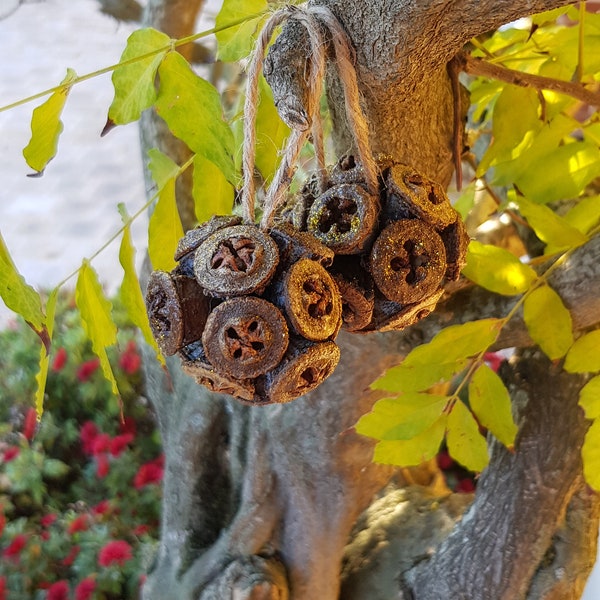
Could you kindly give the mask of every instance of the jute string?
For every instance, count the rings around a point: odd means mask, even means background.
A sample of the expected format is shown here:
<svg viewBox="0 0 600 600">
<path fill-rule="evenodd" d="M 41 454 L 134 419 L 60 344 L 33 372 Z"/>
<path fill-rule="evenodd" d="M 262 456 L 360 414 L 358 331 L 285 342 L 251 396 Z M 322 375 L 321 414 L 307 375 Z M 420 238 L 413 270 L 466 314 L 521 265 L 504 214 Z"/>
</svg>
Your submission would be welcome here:
<svg viewBox="0 0 600 600">
<path fill-rule="evenodd" d="M 325 71 L 325 47 L 322 39 L 320 23 L 329 31 L 335 52 L 337 67 L 344 93 L 345 106 L 349 125 L 354 136 L 359 159 L 363 166 L 367 187 L 375 194 L 377 187 L 377 168 L 371 152 L 368 137 L 368 125 L 360 107 L 358 87 L 352 59 L 353 50 L 343 29 L 331 11 L 327 7 L 287 6 L 277 11 L 268 19 L 259 36 L 248 70 L 246 95 L 244 107 L 244 138 L 242 162 L 244 179 L 241 195 L 243 214 L 246 221 L 255 222 L 255 193 L 254 174 L 256 143 L 255 127 L 258 104 L 258 78 L 264 62 L 265 51 L 276 27 L 291 17 L 302 23 L 308 33 L 311 53 L 310 75 L 313 85 L 309 85 L 308 111 L 312 126 L 312 137 L 318 169 L 319 188 L 324 189 L 326 176 L 323 134 L 319 106 Z M 261 228 L 266 229 L 270 227 L 274 216 L 285 200 L 285 195 L 293 176 L 297 159 L 309 134 L 309 130 L 292 129 L 278 168 L 265 195 Z"/>
</svg>

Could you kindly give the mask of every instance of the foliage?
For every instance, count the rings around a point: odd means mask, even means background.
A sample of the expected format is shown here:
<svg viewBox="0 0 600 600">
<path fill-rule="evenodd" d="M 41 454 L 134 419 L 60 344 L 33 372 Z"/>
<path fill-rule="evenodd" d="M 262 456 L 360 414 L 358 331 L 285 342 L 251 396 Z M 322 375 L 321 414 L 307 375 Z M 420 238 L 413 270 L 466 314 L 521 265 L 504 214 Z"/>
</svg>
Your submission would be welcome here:
<svg viewBox="0 0 600 600">
<path fill-rule="evenodd" d="M 551 274 L 568 260 L 571 253 L 598 232 L 600 201 L 596 187 L 600 174 L 600 126 L 597 113 L 565 93 L 527 88 L 474 77 L 468 81 L 471 94 L 468 134 L 476 185 L 470 185 L 459 202 L 462 213 L 470 217 L 474 228 L 503 214 L 527 229 L 523 237 L 529 254 L 517 257 L 499 247 L 472 241 L 464 274 L 473 283 L 516 300 L 510 314 L 448 328 L 428 343 L 414 349 L 399 366 L 389 370 L 374 386 L 389 393 L 357 425 L 357 431 L 379 440 L 374 459 L 407 465 L 435 456 L 444 438 L 449 453 L 464 466 L 480 471 L 488 461 L 481 425 L 510 448 L 519 434 L 511 415 L 507 392 L 500 378 L 485 363 L 485 357 L 507 323 L 521 311 L 530 336 L 552 360 L 563 361 L 567 371 L 598 373 L 598 331 L 575 340 L 570 313 L 549 282 Z M 119 64 L 112 66 L 115 97 L 108 113 L 107 129 L 137 119 L 144 109 L 156 110 L 164 119 L 173 133 L 187 143 L 194 155 L 182 166 L 153 150 L 149 164 L 158 189 L 147 205 L 156 204 L 149 228 L 149 252 L 154 267 L 169 270 L 181 226 L 174 199 L 175 180 L 190 167 L 195 171 L 193 191 L 198 219 L 232 208 L 234 186 L 239 185 L 240 102 L 232 113 L 224 109 L 217 88 L 196 74 L 175 49 L 213 32 L 204 32 L 175 41 L 152 29 L 143 29 L 132 34 Z M 529 30 L 513 26 L 472 41 L 473 56 L 526 73 L 588 86 L 600 80 L 600 16 L 570 7 L 532 18 Z M 78 306 L 105 377 L 122 396 L 123 390 L 108 361 L 116 340 L 115 315 L 98 285 L 89 260 L 84 260 L 77 279 Z M 248 53 L 267 10 L 267 3 L 224 0 L 215 31 L 221 60 L 239 60 Z M 3 278 L 15 283 L 0 288 L 4 302 L 27 319 L 47 345 L 52 333 L 51 305 L 43 309 L 36 292 L 24 283 L 3 244 L 0 260 Z M 272 99 L 263 86 L 257 121 L 257 164 L 265 181 L 270 178 L 279 160 L 278 149 L 288 133 L 276 118 Z M 122 237 L 123 260 L 129 317 L 149 336 L 139 288 L 132 275 L 128 226 L 133 218 L 124 215 L 124 227 L 114 238 Z M 598 414 L 587 394 L 582 401 L 594 421 L 582 452 L 589 483 L 599 488 L 600 457 L 597 438 Z M 52 135 L 39 125 L 41 112 L 35 113 L 31 147 L 44 147 L 44 163 L 52 157 L 61 128 L 57 126 L 60 109 L 51 109 Z M 59 106 L 57 96 L 88 77 L 70 77 L 52 91 L 48 103 Z M 49 363 L 42 348 L 38 400 Z M 477 209 L 485 201 L 492 202 L 494 215 Z M 547 312 L 552 311 L 554 327 L 547 327 Z M 104 325 L 94 328 L 96 313 Z"/>
<path fill-rule="evenodd" d="M 123 406 L 119 406 L 100 370 L 98 360 L 92 352 L 77 310 L 70 298 L 60 297 L 55 329 L 54 346 L 46 389 L 46 411 L 38 424 L 35 408 L 22 402 L 32 397 L 35 387 L 36 336 L 21 322 L 0 333 L 0 345 L 4 359 L 0 366 L 0 416 L 3 423 L 0 438 L 0 572 L 0 598 L 71 598 L 60 591 L 71 590 L 77 600 L 88 598 L 135 598 L 158 536 L 162 458 L 158 435 L 142 395 L 141 359 L 137 349 L 134 329 L 125 319 L 120 305 L 116 311 L 119 328 L 119 346 L 109 356 L 120 389 Z"/>
</svg>

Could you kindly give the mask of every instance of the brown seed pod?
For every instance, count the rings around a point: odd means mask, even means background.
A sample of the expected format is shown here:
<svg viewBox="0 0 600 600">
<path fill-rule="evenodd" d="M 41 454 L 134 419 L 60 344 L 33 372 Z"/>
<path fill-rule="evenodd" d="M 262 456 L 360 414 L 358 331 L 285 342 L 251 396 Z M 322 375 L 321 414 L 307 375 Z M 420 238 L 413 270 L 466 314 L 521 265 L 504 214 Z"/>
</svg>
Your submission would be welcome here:
<svg viewBox="0 0 600 600">
<path fill-rule="evenodd" d="M 166 355 L 173 355 L 183 346 L 197 340 L 201 337 L 209 312 L 209 302 L 202 289 L 194 279 L 181 275 L 174 275 L 161 271 L 155 271 L 151 274 L 148 284 L 146 294 L 146 304 L 151 330 L 162 352 Z"/>
<path fill-rule="evenodd" d="M 347 330 L 353 332 L 357 332 L 368 326 L 372 319 L 374 304 L 374 295 L 373 290 L 366 290 L 355 280 L 346 279 L 340 274 L 335 273 L 333 277 L 337 285 L 341 295 L 342 301 L 342 327 Z"/>
<path fill-rule="evenodd" d="M 470 239 L 465 225 L 460 217 L 452 224 L 442 231 L 440 235 L 444 243 L 446 251 L 447 268 L 445 276 L 447 280 L 452 281 L 459 280 L 460 272 L 466 263 L 466 254 Z"/>
<path fill-rule="evenodd" d="M 285 352 L 289 343 L 288 328 L 285 320 L 279 309 L 266 300 L 250 296 L 229 299 L 215 308 L 208 317 L 202 338 L 205 355 L 218 372 L 239 379 L 250 379 L 265 373 L 279 363 Z"/>
<path fill-rule="evenodd" d="M 377 287 L 387 299 L 404 304 L 412 304 L 433 293 L 441 283 L 446 271 L 446 256 L 444 244 L 432 227 L 421 221 L 414 219 L 396 221 L 385 227 L 373 245 L 369 260 L 369 269 Z"/>
<path fill-rule="evenodd" d="M 285 268 L 304 257 L 318 262 L 326 268 L 332 264 L 335 254 L 330 248 L 323 244 L 310 234 L 304 231 L 298 231 L 291 223 L 281 222 L 271 229 L 269 233 L 276 243 L 278 247 L 280 259 L 279 268 Z"/>
<path fill-rule="evenodd" d="M 380 207 L 378 197 L 369 194 L 361 185 L 341 184 L 330 188 L 316 199 L 310 209 L 307 221 L 307 230 L 323 243 L 339 254 L 357 254 L 368 248 L 377 232 L 377 226 Z"/>
<path fill-rule="evenodd" d="M 231 297 L 254 293 L 261 294 L 276 270 L 279 258 L 277 246 L 271 238 L 254 225 L 237 225 L 218 230 L 205 240 L 196 251 L 194 261 L 194 272 L 198 281 L 208 294 L 218 297 Z"/>
<path fill-rule="evenodd" d="M 232 215 L 226 215 L 222 216 L 214 216 L 194 229 L 188 230 L 184 236 L 179 242 L 174 256 L 175 260 L 180 262 L 177 268 L 178 272 L 194 278 L 193 267 L 193 254 L 198 247 L 213 233 L 218 230 L 240 224 L 242 220 L 241 217 Z"/>
<path fill-rule="evenodd" d="M 451 204 L 442 187 L 406 165 L 395 164 L 390 170 L 385 181 L 387 190 L 384 203 L 384 218 L 388 221 L 394 221 L 407 218 L 416 218 L 424 221 L 440 231 L 456 221 L 458 214 Z"/>
<path fill-rule="evenodd" d="M 331 185 L 348 184 L 364 184 L 366 183 L 363 165 L 357 161 L 353 155 L 343 155 L 332 168 L 329 179 Z M 383 174 L 394 164 L 391 156 L 383 154 L 378 154 L 375 159 L 379 172 Z"/>
<path fill-rule="evenodd" d="M 342 303 L 338 288 L 330 274 L 318 262 L 307 259 L 301 259 L 293 264 L 283 275 L 282 279 L 271 290 L 272 297 L 275 303 L 283 309 L 294 331 L 304 338 L 315 341 L 335 338 L 341 326 Z"/>
<path fill-rule="evenodd" d="M 195 342 L 179 351 L 183 371 L 195 379 L 197 383 L 203 385 L 213 392 L 227 394 L 235 397 L 243 401 L 253 403 L 255 395 L 255 387 L 253 381 L 248 379 L 242 380 L 235 379 L 218 372 L 208 361 L 204 353 L 201 342 Z"/>
<path fill-rule="evenodd" d="M 301 338 L 293 337 L 290 341 L 290 345 L 283 359 L 278 366 L 256 381 L 256 386 L 258 399 L 264 403 L 284 403 L 289 402 L 313 390 L 332 374 L 340 360 L 340 351 L 337 345 L 332 341 L 315 343 Z"/>
</svg>

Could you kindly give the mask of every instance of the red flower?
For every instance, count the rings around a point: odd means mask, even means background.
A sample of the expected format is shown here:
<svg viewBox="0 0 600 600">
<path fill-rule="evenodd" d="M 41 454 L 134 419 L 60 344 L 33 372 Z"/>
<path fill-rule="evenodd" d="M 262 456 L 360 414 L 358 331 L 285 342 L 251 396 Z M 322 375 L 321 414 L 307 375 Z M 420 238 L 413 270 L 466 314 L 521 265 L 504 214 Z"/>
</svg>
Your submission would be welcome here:
<svg viewBox="0 0 600 600">
<path fill-rule="evenodd" d="M 6 518 L 4 513 L 4 509 L 1 505 L 0 508 L 0 537 L 2 536 L 6 523 Z"/>
<path fill-rule="evenodd" d="M 109 458 L 107 454 L 98 454 L 96 457 L 97 466 L 96 469 L 96 476 L 102 479 L 108 475 L 110 469 L 110 465 Z"/>
<path fill-rule="evenodd" d="M 110 451 L 109 450 L 111 439 L 109 435 L 105 433 L 101 433 L 96 436 L 93 441 L 92 446 L 92 454 L 97 455 L 103 453 Z"/>
<path fill-rule="evenodd" d="M 92 597 L 95 590 L 96 584 L 94 580 L 88 577 L 89 578 L 84 579 L 76 586 L 75 591 L 75 600 L 91 600 Z"/>
<path fill-rule="evenodd" d="M 139 370 L 141 363 L 141 358 L 137 351 L 136 343 L 132 340 L 130 340 L 127 345 L 126 350 L 120 355 L 119 364 L 123 371 L 129 375 L 134 375 Z"/>
<path fill-rule="evenodd" d="M 82 426 L 80 430 L 80 438 L 82 443 L 83 449 L 86 454 L 92 454 L 94 441 L 98 434 L 98 429 L 93 421 L 86 421 Z"/>
<path fill-rule="evenodd" d="M 472 479 L 468 478 L 464 478 L 459 481 L 456 487 L 456 492 L 463 493 L 471 493 L 475 491 L 475 485 Z"/>
<path fill-rule="evenodd" d="M 123 419 L 123 420 L 120 424 L 120 430 L 121 434 L 130 434 L 135 436 L 137 432 L 136 420 L 132 417 L 128 416 Z"/>
<path fill-rule="evenodd" d="M 18 562 L 21 553 L 27 542 L 27 537 L 23 534 L 18 534 L 11 542 L 7 548 L 3 552 L 3 556 L 14 561 L 14 562 Z"/>
<path fill-rule="evenodd" d="M 483 357 L 488 366 L 495 372 L 497 372 L 501 364 L 505 360 L 501 354 L 494 352 L 486 352 Z"/>
<path fill-rule="evenodd" d="M 453 466 L 454 462 L 449 455 L 447 451 L 441 451 L 437 456 L 437 463 L 439 468 L 443 470 L 448 470 Z"/>
<path fill-rule="evenodd" d="M 132 530 L 133 535 L 134 535 L 138 537 L 143 535 L 147 533 L 150 529 L 151 528 L 147 525 L 139 525 Z"/>
<path fill-rule="evenodd" d="M 60 372 L 64 367 L 67 361 L 68 356 L 65 348 L 62 347 L 58 349 L 51 366 L 51 370 L 54 372 Z"/>
<path fill-rule="evenodd" d="M 87 514 L 81 514 L 70 523 L 67 529 L 68 532 L 71 536 L 77 532 L 86 531 L 89 527 L 89 518 Z"/>
<path fill-rule="evenodd" d="M 47 591 L 46 600 L 69 600 L 69 588 L 67 580 L 62 580 L 53 584 L 49 587 Z"/>
<path fill-rule="evenodd" d="M 76 545 L 71 548 L 71 549 L 68 555 L 62 560 L 62 564 L 65 566 L 71 566 L 78 555 L 80 550 L 80 546 Z"/>
<path fill-rule="evenodd" d="M 114 456 L 120 455 L 127 446 L 130 443 L 134 440 L 134 436 L 130 433 L 118 435 L 111 439 L 109 445 L 110 453 Z"/>
<path fill-rule="evenodd" d="M 3 458 L 5 463 L 7 463 L 13 460 L 18 456 L 20 452 L 20 448 L 16 446 L 9 446 L 4 452 Z"/>
<path fill-rule="evenodd" d="M 53 513 L 48 513 L 50 514 L 45 515 L 41 518 L 40 523 L 43 527 L 47 527 L 53 524 L 57 519 L 57 515 Z"/>
<path fill-rule="evenodd" d="M 27 412 L 25 417 L 23 434 L 28 441 L 32 440 L 35 434 L 37 426 L 37 411 L 33 408 L 29 408 Z"/>
<path fill-rule="evenodd" d="M 0 576 L 0 600 L 5 600 L 7 599 L 6 592 L 6 579 L 4 576 Z"/>
<path fill-rule="evenodd" d="M 96 516 L 104 515 L 106 513 L 110 510 L 110 504 L 108 500 L 103 500 L 91 509 L 92 513 Z"/>
<path fill-rule="evenodd" d="M 107 567 L 116 564 L 123 566 L 125 562 L 126 562 L 132 558 L 132 547 L 125 541 L 117 540 L 109 542 L 100 550 L 98 558 L 98 564 L 103 567 Z"/>
<path fill-rule="evenodd" d="M 140 489 L 146 485 L 158 483 L 162 480 L 163 474 L 163 468 L 155 462 L 149 462 L 140 466 L 134 478 L 133 482 L 136 489 Z"/>
<path fill-rule="evenodd" d="M 77 379 L 81 382 L 85 382 L 89 380 L 95 371 L 99 368 L 100 364 L 99 358 L 95 358 L 81 364 L 77 371 L 76 375 Z"/>
</svg>

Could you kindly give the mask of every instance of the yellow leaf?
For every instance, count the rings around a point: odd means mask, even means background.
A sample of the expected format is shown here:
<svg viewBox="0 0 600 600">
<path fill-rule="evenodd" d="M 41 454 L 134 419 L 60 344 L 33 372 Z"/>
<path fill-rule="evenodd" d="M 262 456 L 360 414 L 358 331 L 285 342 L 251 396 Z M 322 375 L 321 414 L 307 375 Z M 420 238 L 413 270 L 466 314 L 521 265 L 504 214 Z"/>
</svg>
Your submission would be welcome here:
<svg viewBox="0 0 600 600">
<path fill-rule="evenodd" d="M 174 256 L 179 241 L 184 234 L 176 203 L 175 192 L 175 180 L 171 179 L 165 183 L 149 222 L 149 235 L 148 250 L 153 269 L 157 270 L 170 271 L 177 265 Z"/>
</svg>

